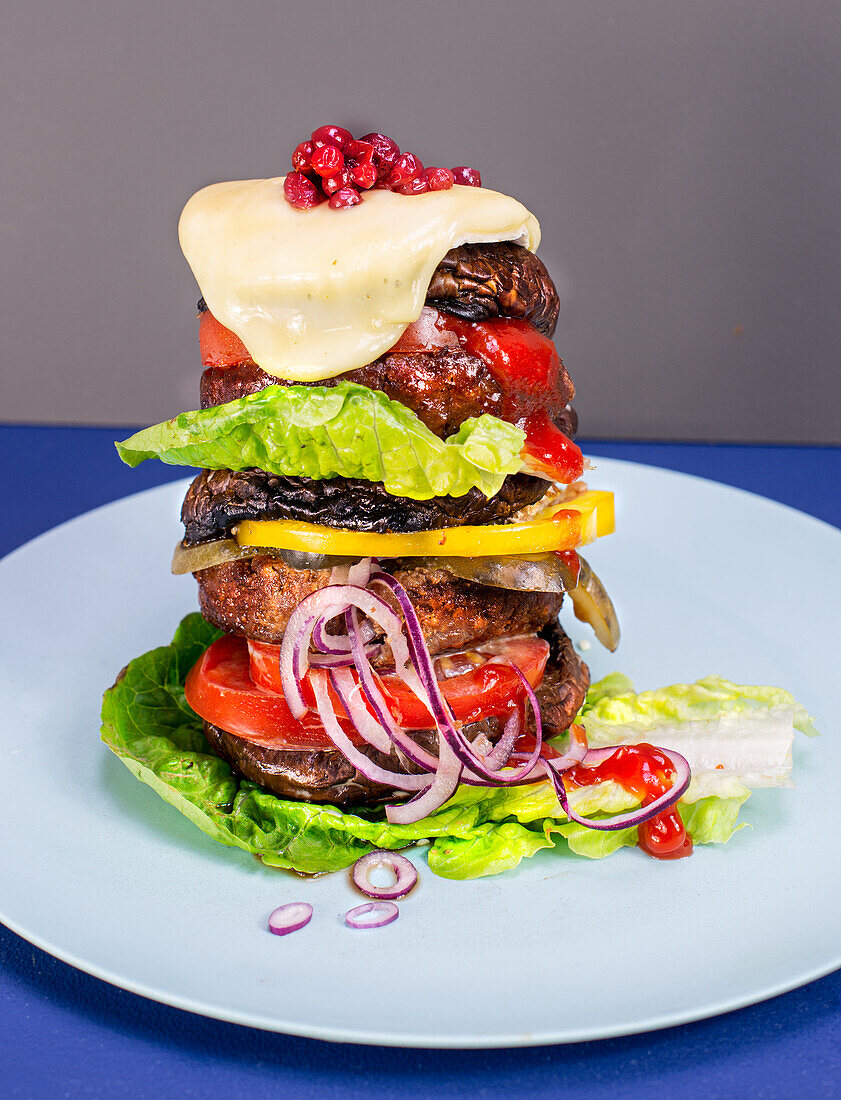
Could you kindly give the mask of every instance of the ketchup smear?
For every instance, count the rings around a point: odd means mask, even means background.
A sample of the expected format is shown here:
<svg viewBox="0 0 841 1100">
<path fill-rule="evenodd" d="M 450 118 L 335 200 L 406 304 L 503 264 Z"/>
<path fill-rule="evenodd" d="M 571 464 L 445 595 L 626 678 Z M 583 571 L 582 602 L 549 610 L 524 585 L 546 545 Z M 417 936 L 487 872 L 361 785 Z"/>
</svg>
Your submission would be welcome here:
<svg viewBox="0 0 841 1100">
<path fill-rule="evenodd" d="M 469 322 L 430 307 L 424 307 L 420 318 L 408 327 L 391 351 L 396 352 L 428 352 L 437 348 L 458 347 L 483 361 L 500 387 L 503 397 L 500 416 L 525 430 L 526 440 L 523 452 L 533 466 L 552 478 L 568 484 L 580 478 L 583 472 L 583 457 L 580 449 L 555 426 L 551 418 L 564 408 L 564 396 L 557 385 L 561 364 L 553 342 L 538 332 L 527 320 L 497 318 L 482 322 Z"/>
<path fill-rule="evenodd" d="M 588 786 L 600 781 L 613 780 L 630 793 L 641 799 L 643 806 L 648 805 L 667 791 L 672 784 L 674 772 L 669 758 L 651 744 L 620 746 L 610 757 L 593 767 L 577 765 L 563 773 L 563 780 L 577 787 Z M 676 859 L 691 855 L 693 848 L 692 838 L 685 829 L 677 806 L 665 810 L 638 826 L 638 846 L 649 855 L 659 859 Z"/>
</svg>

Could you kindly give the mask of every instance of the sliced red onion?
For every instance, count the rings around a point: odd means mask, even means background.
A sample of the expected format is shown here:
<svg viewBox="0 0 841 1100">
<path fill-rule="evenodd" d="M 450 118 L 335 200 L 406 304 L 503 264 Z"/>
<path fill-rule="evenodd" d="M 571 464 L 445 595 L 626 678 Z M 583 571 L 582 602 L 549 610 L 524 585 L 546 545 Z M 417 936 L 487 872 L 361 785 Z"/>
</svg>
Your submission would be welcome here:
<svg viewBox="0 0 841 1100">
<path fill-rule="evenodd" d="M 487 755 L 487 766 L 495 771 L 500 768 L 504 767 L 509 760 L 513 747 L 521 733 L 523 724 L 521 712 L 521 708 L 517 706 L 503 727 L 503 733 L 497 744 Z"/>
<path fill-rule="evenodd" d="M 379 721 L 368 710 L 363 699 L 360 685 L 353 676 L 350 669 L 334 669 L 331 678 L 331 683 L 339 697 L 347 716 L 357 731 L 366 741 L 385 755 L 390 755 L 393 746 L 388 734 Z M 434 771 L 437 761 L 433 761 L 433 766 L 430 770 Z"/>
<path fill-rule="evenodd" d="M 360 891 L 370 897 L 380 900 L 394 900 L 405 896 L 417 885 L 418 873 L 413 864 L 405 857 L 395 852 L 384 850 L 373 850 L 357 860 L 352 869 L 352 880 Z M 395 875 L 395 882 L 389 886 L 374 886 L 370 880 L 370 874 L 373 869 L 385 867 Z"/>
<path fill-rule="evenodd" d="M 403 804 L 386 806 L 386 819 L 393 824 L 411 824 L 423 818 L 441 807 L 454 793 L 461 779 L 462 769 L 461 763 L 447 740 L 439 736 L 439 746 L 438 767 L 431 786 Z"/>
<path fill-rule="evenodd" d="M 397 905 L 390 901 L 375 901 L 362 904 L 349 910 L 345 915 L 345 923 L 349 928 L 358 929 L 379 928 L 387 925 L 398 919 L 399 911 Z"/>
<path fill-rule="evenodd" d="M 313 914 L 313 908 L 311 904 L 304 902 L 295 902 L 285 904 L 275 909 L 268 918 L 268 928 L 271 933 L 280 936 L 299 930 L 309 923 Z"/>
<path fill-rule="evenodd" d="M 521 681 L 535 717 L 535 747 L 518 767 L 504 770 L 525 718 L 519 710 L 506 724 L 500 744 L 494 750 L 483 737 L 471 744 L 457 725 L 439 686 L 417 614 L 404 588 L 373 559 L 365 559 L 353 566 L 335 568 L 330 578 L 348 583 L 332 584 L 304 599 L 290 619 L 281 649 L 281 680 L 292 713 L 301 718 L 307 710 L 300 684 L 310 667 L 319 715 L 333 743 L 359 771 L 371 781 L 418 793 L 407 803 L 386 807 L 386 818 L 393 823 L 411 823 L 436 810 L 453 794 L 459 782 L 495 786 L 517 785 L 556 775 L 541 759 L 542 725 L 537 697 L 520 668 L 510 664 Z M 429 711 L 440 737 L 437 756 L 416 743 L 393 719 L 369 659 L 378 649 L 370 644 L 375 633 L 374 622 L 385 634 L 395 660 L 395 671 Z M 395 748 L 400 758 L 426 770 L 424 774 L 409 775 L 377 766 L 353 745 L 337 719 L 326 687 L 325 671 L 357 731 L 370 745 L 387 755 Z M 360 585 L 378 582 L 392 592 L 406 626 L 383 598 Z M 344 612 L 347 636 L 328 634 L 326 625 Z M 349 670 L 356 667 L 358 685 Z M 360 623 L 359 611 L 370 621 Z M 312 642 L 321 653 L 310 652 Z"/>
<path fill-rule="evenodd" d="M 420 791 L 429 785 L 433 778 L 430 774 L 408 775 L 380 767 L 373 762 L 353 744 L 338 722 L 327 689 L 326 676 L 331 674 L 318 671 L 311 676 L 311 682 L 316 701 L 318 713 L 326 732 L 335 745 L 355 768 L 370 781 L 409 791 Z"/>
<path fill-rule="evenodd" d="M 554 760 L 546 760 L 549 774 L 554 786 L 560 803 L 564 811 L 570 819 L 595 830 L 608 831 L 633 827 L 651 818 L 676 803 L 689 786 L 691 775 L 689 764 L 683 756 L 676 752 L 658 748 L 670 761 L 675 771 L 673 786 L 653 802 L 636 810 L 614 816 L 606 820 L 595 821 L 579 815 L 570 807 L 567 793 L 563 781 L 562 774 Z M 583 762 L 585 766 L 599 763 L 617 751 L 622 746 L 612 746 L 588 751 Z"/>
<path fill-rule="evenodd" d="M 321 654 L 340 655 L 347 655 L 351 649 L 349 636 L 345 635 L 330 634 L 326 629 L 328 620 L 322 616 L 315 624 L 312 634 L 312 641 L 316 648 Z M 362 624 L 363 643 L 367 648 L 375 635 L 375 631 L 370 622 L 366 621 Z M 377 645 L 377 649 L 382 648 L 381 644 Z"/>
<path fill-rule="evenodd" d="M 339 654 L 329 654 L 314 652 L 308 653 L 308 663 L 311 668 L 319 668 L 323 669 L 336 668 L 343 668 L 348 669 L 354 667 L 354 663 L 352 658 L 349 653 Z"/>
<path fill-rule="evenodd" d="M 379 563 L 377 559 L 369 557 L 358 562 L 348 568 L 348 584 L 355 585 L 364 588 L 368 585 L 373 568 L 379 568 Z"/>
<path fill-rule="evenodd" d="M 560 757 L 551 761 L 552 767 L 558 771 L 566 770 L 584 760 L 588 753 L 589 749 L 584 727 L 578 724 L 572 724 L 569 728 L 569 746 L 567 752 Z"/>
<path fill-rule="evenodd" d="M 311 594 L 300 603 L 290 617 L 280 649 L 280 672 L 283 691 L 293 716 L 300 719 L 306 714 L 308 708 L 301 689 L 301 684 L 309 666 L 308 656 L 312 635 L 317 622 L 323 618 L 327 621 L 344 611 L 349 606 L 357 606 L 371 619 L 379 624 L 389 636 L 402 633 L 401 621 L 382 598 L 364 589 L 349 585 L 331 585 Z"/>
<path fill-rule="evenodd" d="M 433 772 L 437 770 L 438 758 L 417 744 L 395 721 L 392 716 L 361 643 L 358 615 L 354 607 L 345 612 L 354 660 L 362 691 L 378 722 L 397 749 L 417 765 Z"/>
<path fill-rule="evenodd" d="M 515 665 L 510 665 L 521 680 L 535 715 L 535 748 L 525 763 L 515 771 L 505 774 L 488 767 L 485 760 L 478 756 L 461 732 L 455 727 L 451 713 L 435 676 L 434 668 L 417 614 L 405 589 L 395 578 L 380 569 L 372 574 L 371 583 L 380 583 L 389 588 L 397 600 L 406 623 L 407 639 L 412 662 L 418 673 L 423 693 L 417 692 L 434 718 L 439 735 L 439 757 L 442 741 L 447 742 L 463 766 L 469 769 L 488 785 L 501 786 L 519 784 L 537 765 L 542 743 L 542 726 L 538 701 L 527 679 Z"/>
</svg>

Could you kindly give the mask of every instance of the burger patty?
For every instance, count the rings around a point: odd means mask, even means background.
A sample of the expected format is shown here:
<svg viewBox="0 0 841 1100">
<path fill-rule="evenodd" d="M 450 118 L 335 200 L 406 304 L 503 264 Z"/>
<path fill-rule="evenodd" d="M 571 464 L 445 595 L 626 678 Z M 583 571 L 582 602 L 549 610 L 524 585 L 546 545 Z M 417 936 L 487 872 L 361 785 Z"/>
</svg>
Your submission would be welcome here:
<svg viewBox="0 0 841 1100">
<path fill-rule="evenodd" d="M 442 570 L 412 568 L 409 560 L 397 563 L 389 570 L 407 591 L 418 617 L 431 654 L 467 648 L 496 638 L 532 633 L 557 616 L 564 596 L 558 594 L 514 591 L 475 584 Z M 297 570 L 270 556 L 259 556 L 228 562 L 196 572 L 200 608 L 205 618 L 222 630 L 268 643 L 280 644 L 292 613 L 305 597 L 330 583 L 330 570 Z M 374 663 L 387 666 L 391 655 L 384 649 Z M 395 606 L 392 596 L 382 593 Z"/>
<path fill-rule="evenodd" d="M 443 439 L 456 433 L 466 419 L 487 413 L 499 417 L 506 406 L 507 399 L 500 384 L 482 360 L 461 350 L 440 349 L 427 353 L 418 352 L 387 354 L 373 363 L 341 375 L 316 382 L 289 382 L 268 374 L 251 361 L 228 367 L 207 367 L 201 376 L 200 401 L 202 409 L 220 405 L 262 390 L 271 385 L 314 385 L 331 387 L 342 381 L 353 382 L 381 392 L 410 409 L 434 434 Z M 551 416 L 564 418 L 566 407 L 574 395 L 574 387 L 562 363 L 556 392 L 545 394 L 545 407 Z"/>
<path fill-rule="evenodd" d="M 391 495 L 378 483 L 341 477 L 324 480 L 276 475 L 256 469 L 242 471 L 216 470 L 199 473 L 188 489 L 181 512 L 187 546 L 228 536 L 232 527 L 244 520 L 298 520 L 341 529 L 376 533 L 425 531 L 455 526 L 497 524 L 508 520 L 521 509 L 540 500 L 550 486 L 546 481 L 523 474 L 507 476 L 499 493 L 488 499 L 475 487 L 461 497 L 444 496 L 422 501 Z"/>
<path fill-rule="evenodd" d="M 205 732 L 212 749 L 247 779 L 281 797 L 316 803 L 329 803 L 344 808 L 368 804 L 372 805 L 398 797 L 409 797 L 404 792 L 370 781 L 337 749 L 278 749 L 259 745 L 205 722 Z M 589 683 L 589 669 L 576 655 L 569 637 L 554 623 L 540 633 L 550 641 L 550 655 L 543 681 L 536 692 L 542 715 L 544 737 L 557 736 L 569 727 L 583 702 Z M 398 772 L 419 771 L 412 766 L 404 766 L 394 753 L 388 757 L 367 745 L 360 748 L 374 763 Z M 466 725 L 463 731 L 471 741 L 482 732 L 493 742 L 500 738 L 501 728 L 498 718 Z M 412 735 L 424 748 L 436 751 L 437 732 L 413 731 Z"/>
</svg>

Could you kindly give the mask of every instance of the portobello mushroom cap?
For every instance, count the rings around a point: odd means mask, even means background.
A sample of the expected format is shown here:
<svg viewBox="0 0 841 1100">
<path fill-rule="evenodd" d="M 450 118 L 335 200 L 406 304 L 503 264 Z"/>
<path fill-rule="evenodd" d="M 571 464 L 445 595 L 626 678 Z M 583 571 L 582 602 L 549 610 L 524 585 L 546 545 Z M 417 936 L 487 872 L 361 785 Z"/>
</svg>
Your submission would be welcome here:
<svg viewBox="0 0 841 1100">
<path fill-rule="evenodd" d="M 503 317 L 528 320 L 541 334 L 551 337 L 555 331 L 559 310 L 559 298 L 553 282 L 543 263 L 536 255 L 520 245 L 508 243 L 465 244 L 450 250 L 435 270 L 427 294 L 427 303 L 470 321 L 483 321 L 490 318 Z"/>
<path fill-rule="evenodd" d="M 498 494 L 488 499 L 475 487 L 461 497 L 443 496 L 421 501 L 392 495 L 379 483 L 341 477 L 323 480 L 275 475 L 256 469 L 241 471 L 220 470 L 204 471 L 192 481 L 182 506 L 181 517 L 185 527 L 186 546 L 226 537 L 234 526 L 244 520 L 296 520 L 347 530 L 378 533 L 423 531 L 465 525 L 488 525 L 507 521 L 520 509 L 538 501 L 547 491 L 550 483 L 525 474 L 509 475 Z"/>
</svg>

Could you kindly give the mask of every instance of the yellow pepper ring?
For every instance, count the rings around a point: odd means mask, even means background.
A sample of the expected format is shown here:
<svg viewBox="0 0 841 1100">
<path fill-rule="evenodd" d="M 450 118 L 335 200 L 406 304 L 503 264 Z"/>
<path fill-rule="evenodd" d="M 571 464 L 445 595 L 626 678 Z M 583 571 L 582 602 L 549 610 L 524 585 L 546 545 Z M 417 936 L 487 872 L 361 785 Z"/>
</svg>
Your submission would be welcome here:
<svg viewBox="0 0 841 1100">
<path fill-rule="evenodd" d="M 238 525 L 234 536 L 240 545 L 275 548 L 344 556 L 376 557 L 451 556 L 461 557 L 513 555 L 572 550 L 614 530 L 614 510 L 613 493 L 604 491 L 587 491 L 544 518 L 522 523 L 481 526 L 464 526 L 414 533 L 385 533 L 355 532 L 302 522 L 282 520 L 244 521 Z"/>
</svg>

